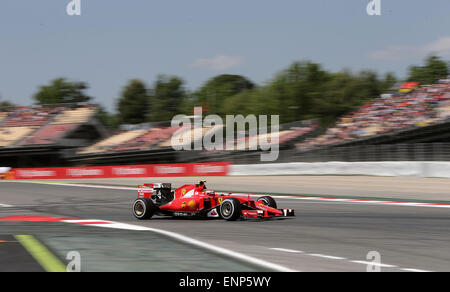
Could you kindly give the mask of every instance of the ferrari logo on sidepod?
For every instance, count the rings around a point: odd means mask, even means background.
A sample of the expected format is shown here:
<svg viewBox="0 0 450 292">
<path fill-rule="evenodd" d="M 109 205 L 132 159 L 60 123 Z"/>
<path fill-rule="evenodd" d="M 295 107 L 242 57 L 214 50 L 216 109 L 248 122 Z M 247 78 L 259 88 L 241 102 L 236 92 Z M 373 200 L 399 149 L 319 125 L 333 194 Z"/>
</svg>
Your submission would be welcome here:
<svg viewBox="0 0 450 292">
<path fill-rule="evenodd" d="M 181 207 L 184 209 L 186 205 L 186 202 L 182 202 Z"/>
</svg>

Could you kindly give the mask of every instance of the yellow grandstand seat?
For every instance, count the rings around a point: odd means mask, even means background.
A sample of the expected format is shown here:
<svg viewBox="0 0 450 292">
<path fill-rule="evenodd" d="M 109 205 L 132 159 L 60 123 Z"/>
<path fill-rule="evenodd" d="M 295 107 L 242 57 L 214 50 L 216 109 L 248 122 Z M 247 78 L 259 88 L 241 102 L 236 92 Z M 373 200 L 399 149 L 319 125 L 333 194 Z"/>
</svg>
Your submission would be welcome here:
<svg viewBox="0 0 450 292">
<path fill-rule="evenodd" d="M 5 112 L 0 112 L 0 122 L 1 122 L 7 117 L 7 113 Z"/>
<path fill-rule="evenodd" d="M 182 146 L 185 145 L 192 143 L 196 140 L 195 134 L 195 130 L 193 129 L 188 129 L 176 135 L 175 135 L 166 141 L 162 142 L 157 146 L 162 147 Z M 212 131 L 216 131 L 221 129 L 225 126 L 221 125 L 216 125 L 218 126 L 206 127 L 202 128 L 201 135 L 200 139 L 204 139 L 203 138 L 207 132 Z M 184 137 L 185 138 L 190 141 L 184 141 Z M 190 136 L 190 140 L 186 138 Z M 174 143 L 172 145 L 172 139 Z"/>
<path fill-rule="evenodd" d="M 24 138 L 36 129 L 33 127 L 11 127 L 9 128 L 1 128 L 0 131 L 0 147 L 10 146 L 13 145 L 20 140 Z"/>
<path fill-rule="evenodd" d="M 282 136 L 293 132 L 293 130 L 286 130 L 281 132 L 262 134 L 264 135 L 258 135 L 257 134 L 256 139 L 251 137 L 244 139 L 236 141 L 236 144 L 233 150 L 243 150 L 243 149 L 247 150 L 251 149 L 250 146 L 257 147 L 263 143 L 272 143 L 272 139 L 277 138 L 279 139 Z M 250 140 L 255 139 L 251 142 L 255 144 L 254 145 L 250 145 Z"/>
<path fill-rule="evenodd" d="M 103 140 L 91 146 L 90 146 L 79 152 L 79 154 L 85 154 L 105 152 L 122 144 L 134 139 L 147 133 L 149 130 L 133 130 L 131 131 L 126 131 Z"/>
<path fill-rule="evenodd" d="M 65 110 L 55 118 L 53 124 L 79 124 L 86 123 L 96 111 L 96 109 L 94 108 L 77 108 L 75 109 Z"/>
</svg>

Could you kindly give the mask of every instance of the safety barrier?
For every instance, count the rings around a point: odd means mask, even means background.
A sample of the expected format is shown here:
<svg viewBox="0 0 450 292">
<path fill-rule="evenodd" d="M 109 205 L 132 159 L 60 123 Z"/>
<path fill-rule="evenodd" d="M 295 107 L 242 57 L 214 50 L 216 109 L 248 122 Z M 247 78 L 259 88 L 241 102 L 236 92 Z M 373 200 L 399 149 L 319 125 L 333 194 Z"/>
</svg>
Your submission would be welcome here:
<svg viewBox="0 0 450 292">
<path fill-rule="evenodd" d="M 403 176 L 426 177 L 431 177 L 450 178 L 450 162 L 408 162 L 410 161 L 400 162 L 329 162 L 307 163 L 289 163 L 267 164 L 232 165 L 230 175 L 238 176 L 249 175 L 360 175 L 383 176 Z"/>
<path fill-rule="evenodd" d="M 43 168 L 14 169 L 14 173 L 15 179 L 75 179 L 98 178 L 112 178 L 135 177 L 169 177 L 192 176 L 222 176 L 229 175 L 230 163 L 226 162 L 221 162 L 217 163 L 200 163 L 178 164 L 135 165 L 117 166 L 80 167 Z"/>
<path fill-rule="evenodd" d="M 66 179 L 107 178 L 142 177 L 149 177 L 220 176 L 230 175 L 234 176 L 257 175 L 356 175 L 389 176 L 430 177 L 450 178 L 450 162 L 399 162 L 340 162 L 294 163 L 260 164 L 234 165 L 228 162 L 208 163 L 173 164 L 139 165 L 115 166 L 83 167 L 49 168 L 37 168 L 15 169 L 13 174 L 9 174 L 7 178 L 24 179 Z"/>
</svg>

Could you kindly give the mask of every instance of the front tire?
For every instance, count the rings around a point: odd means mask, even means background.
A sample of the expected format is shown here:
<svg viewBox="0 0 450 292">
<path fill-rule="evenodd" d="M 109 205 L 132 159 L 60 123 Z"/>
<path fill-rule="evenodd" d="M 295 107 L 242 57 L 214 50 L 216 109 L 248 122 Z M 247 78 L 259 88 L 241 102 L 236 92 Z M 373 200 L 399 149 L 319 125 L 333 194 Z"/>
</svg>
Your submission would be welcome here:
<svg viewBox="0 0 450 292">
<path fill-rule="evenodd" d="M 275 200 L 272 197 L 268 196 L 262 196 L 264 197 L 260 197 L 257 201 L 262 203 L 263 204 L 272 208 L 277 209 L 277 204 Z"/>
<path fill-rule="evenodd" d="M 234 221 L 240 218 L 241 214 L 242 214 L 240 205 L 241 205 L 239 200 L 235 198 L 229 198 L 224 200 L 220 206 L 220 214 L 222 218 L 228 221 Z"/>
<path fill-rule="evenodd" d="M 156 207 L 153 202 L 149 199 L 143 198 L 139 198 L 134 201 L 133 206 L 133 214 L 137 219 L 141 220 L 150 219 L 154 214 L 156 210 Z"/>
</svg>

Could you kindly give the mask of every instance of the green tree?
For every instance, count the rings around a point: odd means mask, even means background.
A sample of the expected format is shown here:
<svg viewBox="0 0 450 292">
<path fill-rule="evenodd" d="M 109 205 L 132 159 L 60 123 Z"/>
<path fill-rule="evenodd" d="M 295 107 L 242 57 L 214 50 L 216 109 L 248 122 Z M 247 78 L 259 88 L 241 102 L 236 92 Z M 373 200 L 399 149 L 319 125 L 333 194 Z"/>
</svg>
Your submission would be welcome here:
<svg viewBox="0 0 450 292">
<path fill-rule="evenodd" d="M 384 79 L 381 84 L 381 90 L 384 92 L 393 89 L 396 84 L 397 84 L 399 80 L 397 78 L 394 73 L 390 72 L 388 72 L 387 74 L 386 72 Z"/>
<path fill-rule="evenodd" d="M 209 112 L 221 115 L 225 114 L 222 108 L 227 99 L 238 94 L 240 92 L 254 88 L 255 86 L 251 81 L 244 77 L 239 75 L 225 75 L 227 74 L 217 76 L 209 80 L 197 91 L 193 94 L 194 98 L 194 105 L 201 106 L 206 105 Z"/>
<path fill-rule="evenodd" d="M 116 129 L 120 126 L 120 122 L 119 115 L 115 114 L 112 114 L 105 110 L 103 107 L 99 106 L 96 117 L 99 122 L 104 126 L 109 129 Z"/>
<path fill-rule="evenodd" d="M 225 114 L 262 114 L 267 115 L 276 114 L 280 116 L 280 122 L 284 123 L 301 120 L 319 118 L 324 126 L 333 123 L 338 117 L 351 111 L 372 99 L 377 97 L 384 91 L 391 88 L 396 82 L 394 74 L 387 74 L 381 81 L 375 72 L 366 70 L 355 74 L 348 71 L 332 73 L 322 69 L 321 65 L 308 61 L 304 62 L 296 62 L 276 75 L 267 85 L 244 91 L 227 98 L 223 105 L 222 109 Z"/>
<path fill-rule="evenodd" d="M 408 81 L 413 82 L 419 82 L 422 84 L 434 84 L 437 80 L 445 78 L 449 75 L 449 64 L 437 56 L 429 56 L 425 61 L 425 66 L 411 66 L 409 70 L 409 74 Z"/>
<path fill-rule="evenodd" d="M 155 83 L 154 89 L 151 98 L 152 110 L 149 114 L 149 121 L 167 121 L 172 119 L 176 115 L 182 113 L 182 106 L 183 102 L 186 97 L 186 93 L 184 88 L 184 84 L 183 80 L 177 77 L 171 76 L 160 75 Z"/>
<path fill-rule="evenodd" d="M 83 82 L 70 82 L 63 78 L 58 78 L 51 81 L 50 85 L 41 86 L 38 92 L 34 95 L 34 99 L 36 100 L 38 104 L 58 104 L 67 103 L 88 102 L 92 98 L 85 94 L 85 92 L 88 88 L 87 84 Z"/>
<path fill-rule="evenodd" d="M 9 110 L 10 109 L 15 107 L 17 106 L 12 103 L 8 101 L 1 101 L 0 104 L 0 112 L 3 111 Z"/>
<path fill-rule="evenodd" d="M 145 83 L 137 79 L 133 79 L 125 86 L 117 103 L 118 118 L 120 123 L 133 124 L 137 124 L 142 123 L 146 121 L 146 117 L 150 109 L 149 97 L 147 91 Z"/>
<path fill-rule="evenodd" d="M 314 101 L 316 98 L 320 98 L 321 89 L 323 85 L 329 78 L 328 73 L 321 68 L 320 64 L 315 63 L 308 61 L 303 62 L 295 62 L 287 69 L 278 74 L 274 81 L 271 84 L 273 95 L 277 98 L 280 105 L 280 120 L 283 122 L 288 122 L 296 120 L 309 119 L 313 117 L 313 111 Z"/>
</svg>

